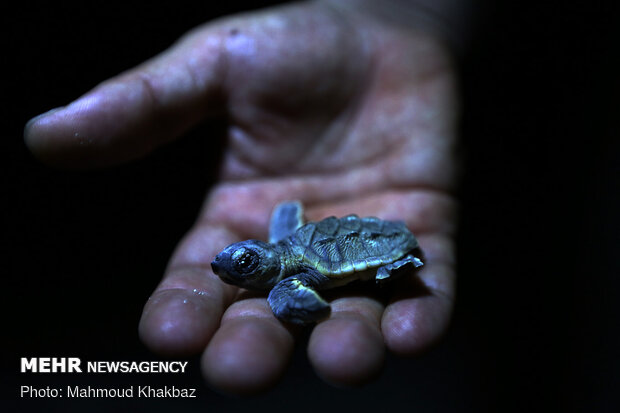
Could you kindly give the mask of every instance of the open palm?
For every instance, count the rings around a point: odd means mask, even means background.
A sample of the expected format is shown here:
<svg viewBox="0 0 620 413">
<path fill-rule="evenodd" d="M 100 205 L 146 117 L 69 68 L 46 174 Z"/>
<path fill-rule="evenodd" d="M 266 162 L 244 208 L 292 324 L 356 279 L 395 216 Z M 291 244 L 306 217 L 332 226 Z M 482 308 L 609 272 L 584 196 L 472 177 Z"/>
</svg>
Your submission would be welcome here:
<svg viewBox="0 0 620 413">
<path fill-rule="evenodd" d="M 140 326 L 141 337 L 150 348 L 165 354 L 189 354 L 203 351 L 203 373 L 213 385 L 232 392 L 253 392 L 270 386 L 282 375 L 291 354 L 297 331 L 282 324 L 272 315 L 264 295 L 253 295 L 221 282 L 208 265 L 216 254 L 228 244 L 249 238 L 266 239 L 270 212 L 278 201 L 301 199 L 310 220 L 353 213 L 405 221 L 420 241 L 426 264 L 416 275 L 398 284 L 391 297 L 374 296 L 371 290 L 336 291 L 327 295 L 332 307 L 331 317 L 314 327 L 308 345 L 309 357 L 318 374 L 333 383 L 356 384 L 372 378 L 381 368 L 385 348 L 402 355 L 419 353 L 437 340 L 448 324 L 454 292 L 453 241 L 455 202 L 450 194 L 455 172 L 453 154 L 456 111 L 451 61 L 439 43 L 427 35 L 385 24 L 361 12 L 335 10 L 319 2 L 298 4 L 222 20 L 194 30 L 167 52 L 105 83 L 68 106 L 33 119 L 26 128 L 26 140 L 33 151 L 48 162 L 70 166 L 106 165 L 142 156 L 206 118 L 225 115 L 229 126 L 219 183 L 211 189 L 196 224 L 178 246 L 158 287 L 146 304 Z"/>
</svg>

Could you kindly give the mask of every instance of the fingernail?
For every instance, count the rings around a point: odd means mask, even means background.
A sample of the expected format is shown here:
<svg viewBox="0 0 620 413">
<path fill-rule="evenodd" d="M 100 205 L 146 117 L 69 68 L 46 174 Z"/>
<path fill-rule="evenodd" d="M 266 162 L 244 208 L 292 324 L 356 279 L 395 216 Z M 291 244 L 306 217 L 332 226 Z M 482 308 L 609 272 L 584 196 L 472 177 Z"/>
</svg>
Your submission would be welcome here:
<svg viewBox="0 0 620 413">
<path fill-rule="evenodd" d="M 27 130 L 34 124 L 45 118 L 50 116 L 57 112 L 61 111 L 66 107 L 58 107 L 50 110 L 34 117 L 27 122 L 25 126 L 25 130 Z"/>
</svg>

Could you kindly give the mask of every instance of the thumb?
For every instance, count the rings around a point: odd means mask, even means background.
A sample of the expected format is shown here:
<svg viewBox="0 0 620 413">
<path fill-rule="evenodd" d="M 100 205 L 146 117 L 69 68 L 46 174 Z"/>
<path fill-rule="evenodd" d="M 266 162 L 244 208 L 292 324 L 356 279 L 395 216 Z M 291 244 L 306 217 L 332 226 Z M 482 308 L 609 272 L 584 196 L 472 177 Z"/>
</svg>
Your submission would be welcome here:
<svg viewBox="0 0 620 413">
<path fill-rule="evenodd" d="M 221 30 L 207 26 L 187 35 L 168 50 L 137 67 L 104 82 L 69 105 L 51 110 L 30 120 L 25 127 L 25 141 L 32 152 L 43 161 L 59 166 L 70 167 L 92 167 L 118 163 L 140 157 L 162 144 L 172 140 L 205 117 L 214 115 L 222 111 L 222 103 L 223 53 Z"/>
</svg>

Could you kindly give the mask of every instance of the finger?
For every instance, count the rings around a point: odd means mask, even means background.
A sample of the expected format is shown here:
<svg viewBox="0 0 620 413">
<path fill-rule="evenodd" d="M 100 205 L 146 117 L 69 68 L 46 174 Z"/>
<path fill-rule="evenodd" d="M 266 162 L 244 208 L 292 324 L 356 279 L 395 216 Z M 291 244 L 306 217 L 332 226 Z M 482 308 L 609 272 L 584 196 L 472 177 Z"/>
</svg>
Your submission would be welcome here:
<svg viewBox="0 0 620 413">
<path fill-rule="evenodd" d="M 195 354 L 203 350 L 218 327 L 223 312 L 235 296 L 237 289 L 221 282 L 211 271 L 210 262 L 217 252 L 227 245 L 238 240 L 233 234 L 221 227 L 204 224 L 193 229 L 180 244 L 173 256 L 163 279 L 145 305 L 139 327 L 140 336 L 143 342 L 155 352 L 174 355 L 185 354 Z"/>
<path fill-rule="evenodd" d="M 405 280 L 394 298 L 384 311 L 381 323 L 381 327 L 387 348 L 398 355 L 414 355 L 426 350 L 441 338 L 447 329 L 451 316 L 454 298 L 455 285 L 454 254 L 453 242 L 447 235 L 421 235 L 419 239 L 424 255 L 425 265 L 412 277 Z"/>
<path fill-rule="evenodd" d="M 69 105 L 55 109 L 31 120 L 25 127 L 25 141 L 34 154 L 49 163 L 72 167 L 98 166 L 125 161 L 144 155 L 156 147 L 178 136 L 201 119 L 219 108 L 219 89 L 222 75 L 219 31 L 208 32 L 204 29 L 182 39 L 179 43 L 167 51 L 137 67 L 103 83 Z"/>
<path fill-rule="evenodd" d="M 318 375 L 328 382 L 338 385 L 357 386 L 365 383 L 376 377 L 383 367 L 385 348 L 380 329 L 380 323 L 383 306 L 378 302 L 368 297 L 348 297 L 335 300 L 331 303 L 332 313 L 329 319 L 317 325 L 311 335 L 308 348 L 308 353 L 310 360 Z"/>
<path fill-rule="evenodd" d="M 273 386 L 283 374 L 291 356 L 294 342 L 293 335 L 276 319 L 264 298 L 251 298 L 235 302 L 225 313 L 220 327 L 209 344 L 202 358 L 203 374 L 211 385 L 228 393 L 241 394 L 253 394 Z"/>
</svg>

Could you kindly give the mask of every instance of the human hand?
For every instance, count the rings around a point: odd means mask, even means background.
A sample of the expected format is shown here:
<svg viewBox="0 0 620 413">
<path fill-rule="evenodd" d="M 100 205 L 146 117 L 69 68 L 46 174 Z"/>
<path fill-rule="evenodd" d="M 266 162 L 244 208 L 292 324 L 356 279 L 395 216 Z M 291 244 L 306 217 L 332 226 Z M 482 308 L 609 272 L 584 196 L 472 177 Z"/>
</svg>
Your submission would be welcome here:
<svg viewBox="0 0 620 413">
<path fill-rule="evenodd" d="M 454 229 L 455 201 L 450 194 L 455 174 L 453 154 L 456 111 L 452 67 L 446 51 L 433 37 L 384 23 L 361 11 L 342 12 L 320 2 L 308 2 L 220 20 L 192 31 L 168 51 L 134 69 L 105 82 L 70 105 L 33 119 L 26 128 L 26 141 L 34 153 L 47 162 L 73 167 L 102 166 L 137 158 L 175 138 L 206 117 L 225 116 L 228 121 L 228 143 L 224 152 L 220 180 L 210 191 L 197 222 L 175 250 L 163 279 L 145 306 L 140 326 L 141 339 L 154 351 L 169 354 L 190 354 L 203 351 L 202 364 L 204 375 L 211 384 L 229 392 L 250 393 L 271 386 L 282 375 L 292 351 L 296 333 L 274 318 L 264 296 L 251 295 L 219 280 L 209 268 L 213 257 L 228 244 L 250 238 L 266 239 L 270 211 L 280 200 L 301 199 L 310 220 L 353 213 L 404 220 L 420 241 L 426 265 L 410 279 L 401 282 L 387 301 L 367 291 L 329 294 L 332 314 L 313 329 L 308 345 L 309 359 L 319 375 L 332 383 L 354 385 L 370 380 L 380 369 L 386 349 L 406 356 L 423 351 L 439 338 L 448 325 L 454 293 Z"/>
</svg>

